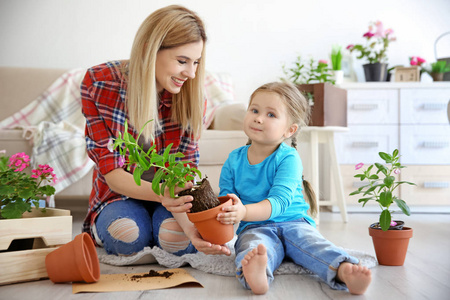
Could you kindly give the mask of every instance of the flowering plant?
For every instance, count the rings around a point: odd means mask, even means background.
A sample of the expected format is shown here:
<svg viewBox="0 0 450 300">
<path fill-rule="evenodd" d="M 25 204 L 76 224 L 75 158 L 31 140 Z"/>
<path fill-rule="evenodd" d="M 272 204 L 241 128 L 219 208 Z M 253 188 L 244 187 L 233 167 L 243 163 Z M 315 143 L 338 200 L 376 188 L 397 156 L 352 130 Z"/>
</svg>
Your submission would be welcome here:
<svg viewBox="0 0 450 300">
<path fill-rule="evenodd" d="M 120 153 L 119 164 L 121 167 L 125 165 L 129 172 L 134 165 L 133 177 L 137 185 L 141 186 L 141 177 L 143 173 L 154 166 L 157 170 L 152 181 L 152 189 L 156 194 L 160 195 L 164 194 L 165 188 L 168 187 L 171 198 L 175 198 L 175 186 L 184 187 L 186 182 L 194 180 L 196 174 L 201 178 L 201 172 L 196 168 L 191 166 L 192 162 L 188 161 L 180 161 L 179 159 L 183 158 L 185 154 L 178 152 L 170 155 L 170 150 L 173 144 L 169 144 L 162 155 L 158 154 L 156 150 L 156 144 L 154 144 L 146 151 L 138 144 L 132 135 L 128 133 L 128 122 L 125 120 L 125 129 L 123 134 L 119 132 L 119 136 L 115 139 L 109 139 L 108 148 L 112 153 L 118 147 Z M 148 120 L 142 128 L 137 139 L 138 141 L 144 127 L 153 120 Z M 128 151 L 128 160 L 125 158 Z"/>
<path fill-rule="evenodd" d="M 379 163 L 372 164 L 363 172 L 354 176 L 362 181 L 367 180 L 368 184 L 349 194 L 352 195 L 363 194 L 363 197 L 358 200 L 364 207 L 367 202 L 371 200 L 377 201 L 382 211 L 379 218 L 380 227 L 384 231 L 388 230 L 390 226 L 394 226 L 396 224 L 391 224 L 391 212 L 389 209 L 391 205 L 395 202 L 404 214 L 408 216 L 410 215 L 410 210 L 405 201 L 396 197 L 393 193 L 396 188 L 400 185 L 406 183 L 406 184 L 415 185 L 414 183 L 403 181 L 397 181 L 394 175 L 398 175 L 401 169 L 406 167 L 400 164 L 399 159 L 399 152 L 397 149 L 393 151 L 392 155 L 383 152 L 379 152 L 379 156 L 386 162 L 386 166 Z M 355 166 L 356 171 L 362 168 L 364 164 L 360 163 Z M 378 169 L 375 174 L 370 174 L 374 166 Z M 385 177 L 380 179 L 379 173 Z"/>
<path fill-rule="evenodd" d="M 285 74 L 286 78 L 282 78 L 295 84 L 304 84 L 317 83 L 330 82 L 334 85 L 335 81 L 331 79 L 331 71 L 326 60 L 319 60 L 316 62 L 312 57 L 309 61 L 309 65 L 307 65 L 302 59 L 299 55 L 294 63 L 294 67 L 287 69 L 285 65 L 282 66 L 283 73 Z"/>
<path fill-rule="evenodd" d="M 392 35 L 394 30 L 390 29 L 384 30 L 383 25 L 381 21 L 374 22 L 370 23 L 368 32 L 366 32 L 363 36 L 366 40 L 366 45 L 357 44 L 356 46 L 352 44 L 347 46 L 347 49 L 351 52 L 355 51 L 359 51 L 360 54 L 357 58 L 359 59 L 366 58 L 369 64 L 382 63 L 387 61 L 387 57 L 386 52 L 390 42 L 397 40 Z M 375 32 L 371 31 L 375 30 Z"/>
<path fill-rule="evenodd" d="M 418 56 L 411 56 L 413 57 L 409 57 L 410 63 L 411 66 L 415 66 L 422 67 L 422 66 L 426 61 L 426 60 Z"/>
<path fill-rule="evenodd" d="M 32 203 L 39 209 L 39 198 L 46 196 L 52 196 L 55 192 L 55 188 L 47 183 L 56 183 L 56 176 L 53 172 L 53 169 L 47 165 L 39 165 L 37 169 L 33 169 L 30 175 L 23 171 L 30 165 L 30 157 L 24 153 L 16 153 L 10 157 L 4 156 L 4 149 L 0 158 L 0 195 L 1 203 L 0 218 L 20 218 L 24 212 L 31 210 Z"/>
</svg>

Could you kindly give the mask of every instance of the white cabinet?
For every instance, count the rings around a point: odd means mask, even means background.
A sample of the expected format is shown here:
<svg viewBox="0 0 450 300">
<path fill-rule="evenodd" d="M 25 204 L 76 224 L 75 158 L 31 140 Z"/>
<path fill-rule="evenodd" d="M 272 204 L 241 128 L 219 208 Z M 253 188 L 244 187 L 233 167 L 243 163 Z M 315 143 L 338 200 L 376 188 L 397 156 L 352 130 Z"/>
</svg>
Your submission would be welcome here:
<svg viewBox="0 0 450 300">
<path fill-rule="evenodd" d="M 379 151 L 391 153 L 395 148 L 399 149 L 401 156 L 401 163 L 408 168 L 403 169 L 399 179 L 415 182 L 417 186 L 404 185 L 399 188 L 398 196 L 417 210 L 431 211 L 450 211 L 450 126 L 447 114 L 447 105 L 450 100 L 450 82 L 420 83 L 387 83 L 351 83 L 340 86 L 348 91 L 348 132 L 336 134 L 336 151 L 341 168 L 345 191 L 346 195 L 357 189 L 360 180 L 353 177 L 357 172 L 354 167 L 358 163 L 370 164 L 376 162 L 382 162 L 378 155 Z M 367 211 L 357 201 L 357 196 L 347 196 L 347 203 L 350 210 Z"/>
</svg>

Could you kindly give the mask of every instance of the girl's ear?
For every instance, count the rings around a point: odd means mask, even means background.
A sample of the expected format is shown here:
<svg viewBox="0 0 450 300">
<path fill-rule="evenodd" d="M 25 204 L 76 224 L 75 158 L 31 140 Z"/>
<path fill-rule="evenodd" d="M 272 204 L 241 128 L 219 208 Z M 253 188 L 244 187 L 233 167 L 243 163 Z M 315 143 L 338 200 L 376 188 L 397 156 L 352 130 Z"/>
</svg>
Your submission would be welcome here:
<svg viewBox="0 0 450 300">
<path fill-rule="evenodd" d="M 295 134 L 299 127 L 299 125 L 294 123 L 295 124 L 293 124 L 289 127 L 285 133 L 285 138 L 289 138 L 293 135 Z"/>
</svg>

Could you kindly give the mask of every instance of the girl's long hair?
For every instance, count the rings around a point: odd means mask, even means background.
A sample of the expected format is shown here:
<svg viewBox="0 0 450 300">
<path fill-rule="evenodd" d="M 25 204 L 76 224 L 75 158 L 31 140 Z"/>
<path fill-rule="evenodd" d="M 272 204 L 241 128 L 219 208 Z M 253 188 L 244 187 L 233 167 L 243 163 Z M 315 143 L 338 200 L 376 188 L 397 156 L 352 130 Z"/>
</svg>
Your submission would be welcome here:
<svg viewBox="0 0 450 300">
<path fill-rule="evenodd" d="M 158 92 L 156 86 L 155 68 L 157 54 L 159 50 L 172 48 L 195 42 L 203 41 L 202 58 L 199 62 L 195 78 L 186 81 L 183 85 L 180 92 L 172 96 L 172 121 L 181 124 L 183 130 L 188 131 L 196 138 L 200 136 L 203 118 L 204 95 L 203 91 L 205 70 L 205 45 L 207 38 L 202 20 L 193 12 L 181 6 L 172 5 L 157 10 L 147 17 L 141 25 L 136 34 L 128 64 L 122 65 L 122 72 L 128 82 L 126 106 L 128 110 L 129 121 L 138 132 L 148 120 L 153 119 L 153 122 L 148 123 L 142 134 L 146 140 L 151 139 L 160 127 L 160 121 L 158 115 Z"/>
<path fill-rule="evenodd" d="M 270 92 L 275 93 L 281 98 L 285 105 L 291 121 L 299 126 L 297 131 L 291 138 L 291 146 L 296 149 L 297 143 L 296 137 L 301 128 L 306 127 L 309 122 L 311 111 L 309 104 L 306 98 L 299 90 L 296 86 L 288 82 L 272 82 L 263 85 L 253 92 L 250 98 L 250 105 L 255 95 L 259 92 Z M 318 205 L 315 192 L 311 184 L 302 177 L 303 188 L 306 200 L 310 206 L 309 212 L 312 217 L 316 217 L 318 212 Z"/>
</svg>

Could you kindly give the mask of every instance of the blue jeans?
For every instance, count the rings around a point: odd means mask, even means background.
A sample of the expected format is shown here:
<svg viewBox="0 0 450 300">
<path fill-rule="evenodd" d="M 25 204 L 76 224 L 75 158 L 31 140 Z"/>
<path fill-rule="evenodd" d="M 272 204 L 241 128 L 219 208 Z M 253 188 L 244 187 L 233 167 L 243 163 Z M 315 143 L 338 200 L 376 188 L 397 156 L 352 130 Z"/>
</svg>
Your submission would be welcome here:
<svg viewBox="0 0 450 300">
<path fill-rule="evenodd" d="M 346 285 L 340 282 L 336 282 L 337 269 L 342 262 L 349 262 L 355 264 L 359 263 L 358 259 L 349 255 L 343 250 L 337 247 L 322 236 L 316 228 L 309 224 L 304 218 L 298 220 L 287 222 L 274 223 L 261 225 L 251 225 L 245 228 L 239 235 L 235 245 L 236 256 L 235 260 L 236 268 L 236 276 L 243 286 L 248 289 L 250 289 L 243 275 L 241 262 L 245 255 L 259 244 L 263 244 L 267 248 L 268 262 L 266 271 L 269 284 L 274 280 L 273 273 L 280 265 L 285 257 L 290 259 L 295 263 L 309 270 L 317 275 L 333 289 L 346 290 Z"/>
<path fill-rule="evenodd" d="M 167 211 L 165 207 L 158 203 L 133 199 L 127 199 L 113 202 L 109 204 L 101 211 L 96 220 L 95 225 L 98 237 L 102 243 L 104 248 L 108 254 L 123 255 L 128 255 L 139 252 L 145 247 L 149 246 L 151 247 L 156 246 L 161 247 L 158 239 L 159 229 L 163 221 L 169 218 L 173 218 L 172 212 Z M 139 234 L 137 239 L 133 242 L 129 243 L 113 238 L 109 232 L 108 229 L 112 222 L 122 218 L 127 218 L 134 221 L 139 229 Z M 196 253 L 197 251 L 193 245 L 189 242 L 189 246 L 185 249 L 172 254 L 179 256 L 188 253 Z"/>
</svg>

